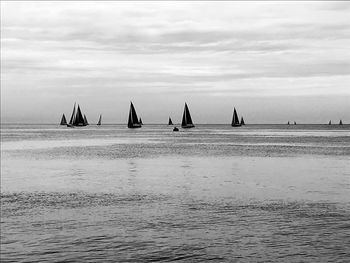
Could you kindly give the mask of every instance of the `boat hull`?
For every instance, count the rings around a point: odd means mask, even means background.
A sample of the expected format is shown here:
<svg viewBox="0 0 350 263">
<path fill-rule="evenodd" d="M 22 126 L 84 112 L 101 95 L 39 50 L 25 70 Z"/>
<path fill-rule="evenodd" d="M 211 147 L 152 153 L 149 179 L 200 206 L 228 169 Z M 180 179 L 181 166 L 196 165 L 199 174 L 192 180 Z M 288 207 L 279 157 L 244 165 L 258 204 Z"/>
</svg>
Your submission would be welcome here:
<svg viewBox="0 0 350 263">
<path fill-rule="evenodd" d="M 143 126 L 139 124 L 135 124 L 133 125 L 128 125 L 128 128 L 134 129 L 135 128 L 140 128 Z"/>
<path fill-rule="evenodd" d="M 180 126 L 185 129 L 193 128 L 196 126 L 192 125 L 182 125 L 184 126 Z"/>
<path fill-rule="evenodd" d="M 239 127 L 243 125 L 240 124 L 231 124 L 232 127 Z"/>
</svg>

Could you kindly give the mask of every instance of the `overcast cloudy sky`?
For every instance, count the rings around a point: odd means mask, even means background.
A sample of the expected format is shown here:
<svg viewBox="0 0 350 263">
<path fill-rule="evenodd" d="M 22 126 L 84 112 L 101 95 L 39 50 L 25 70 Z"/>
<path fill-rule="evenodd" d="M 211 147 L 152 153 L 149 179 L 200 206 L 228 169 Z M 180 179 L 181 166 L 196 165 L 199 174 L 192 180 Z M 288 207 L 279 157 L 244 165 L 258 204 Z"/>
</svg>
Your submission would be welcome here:
<svg viewBox="0 0 350 263">
<path fill-rule="evenodd" d="M 288 120 L 307 123 L 326 123 L 330 120 L 350 122 L 350 2 L 166 2 L 9 2 L 1 1 L 1 110 L 2 122 L 58 122 L 62 113 L 70 114 L 75 101 L 79 103 L 90 122 L 97 122 L 99 112 L 104 115 L 104 121 L 111 123 L 126 123 L 130 99 L 134 102 L 137 111 L 145 123 L 166 123 L 169 115 L 176 122 L 180 121 L 185 100 L 187 101 L 195 123 L 230 123 L 234 105 L 249 123 L 284 123 Z"/>
</svg>

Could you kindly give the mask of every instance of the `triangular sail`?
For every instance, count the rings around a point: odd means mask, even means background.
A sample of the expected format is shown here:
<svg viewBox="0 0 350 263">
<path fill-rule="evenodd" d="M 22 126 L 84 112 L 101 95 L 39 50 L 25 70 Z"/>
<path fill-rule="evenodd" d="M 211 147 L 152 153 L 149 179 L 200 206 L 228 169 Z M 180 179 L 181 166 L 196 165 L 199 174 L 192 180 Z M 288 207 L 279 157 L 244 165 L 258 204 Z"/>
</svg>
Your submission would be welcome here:
<svg viewBox="0 0 350 263">
<path fill-rule="evenodd" d="M 88 121 L 87 120 L 85 113 L 84 115 L 84 125 L 89 125 Z"/>
<path fill-rule="evenodd" d="M 136 111 L 134 107 L 132 101 L 130 105 L 130 106 L 128 122 L 128 128 L 136 128 L 141 127 L 141 123 L 140 125 L 136 112 Z"/>
<path fill-rule="evenodd" d="M 241 120 L 240 124 L 242 125 L 245 125 L 245 123 L 242 115 Z"/>
<path fill-rule="evenodd" d="M 187 104 L 185 104 L 186 118 L 187 125 L 192 124 L 193 124 L 192 121 L 191 117 Z"/>
<path fill-rule="evenodd" d="M 183 115 L 182 122 L 181 126 L 184 128 L 190 128 L 194 127 L 194 125 L 192 121 L 192 119 L 187 105 L 185 102 L 185 105 Z"/>
<path fill-rule="evenodd" d="M 239 126 L 240 124 L 237 112 L 235 108 L 234 109 L 232 120 L 231 126 Z"/>
<path fill-rule="evenodd" d="M 77 110 L 77 111 L 75 119 L 73 123 L 76 126 L 85 126 L 84 118 L 81 112 L 79 104 Z"/>
<path fill-rule="evenodd" d="M 339 125 L 343 125 L 342 120 L 340 120 Z"/>
<path fill-rule="evenodd" d="M 143 124 L 141 117 L 139 119 L 139 124 L 143 125 L 141 124 Z"/>
<path fill-rule="evenodd" d="M 63 113 L 61 120 L 60 125 L 67 125 L 67 123 L 65 115 Z"/>
<path fill-rule="evenodd" d="M 169 118 L 168 125 L 173 125 L 173 123 L 170 117 Z"/>
<path fill-rule="evenodd" d="M 99 118 L 97 125 L 101 125 L 102 117 L 102 115 L 100 115 Z"/>
<path fill-rule="evenodd" d="M 74 105 L 72 114 L 70 120 L 69 124 L 72 125 L 73 125 L 73 124 L 75 120 L 75 115 L 76 109 L 75 111 L 76 104 L 76 102 Z"/>
</svg>

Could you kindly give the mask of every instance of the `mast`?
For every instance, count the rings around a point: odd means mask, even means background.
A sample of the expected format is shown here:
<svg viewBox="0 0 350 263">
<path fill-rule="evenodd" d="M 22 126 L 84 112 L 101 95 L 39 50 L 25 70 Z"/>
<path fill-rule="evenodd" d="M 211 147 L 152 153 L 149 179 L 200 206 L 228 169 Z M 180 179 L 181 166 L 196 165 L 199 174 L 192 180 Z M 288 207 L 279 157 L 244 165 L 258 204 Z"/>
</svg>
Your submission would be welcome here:
<svg viewBox="0 0 350 263">
<path fill-rule="evenodd" d="M 76 103 L 74 103 L 73 111 L 71 116 L 69 124 L 72 125 L 75 121 L 75 113 L 76 109 L 75 111 Z"/>
<path fill-rule="evenodd" d="M 61 120 L 60 125 L 67 125 L 67 121 L 66 120 L 65 114 L 63 114 Z"/>
</svg>

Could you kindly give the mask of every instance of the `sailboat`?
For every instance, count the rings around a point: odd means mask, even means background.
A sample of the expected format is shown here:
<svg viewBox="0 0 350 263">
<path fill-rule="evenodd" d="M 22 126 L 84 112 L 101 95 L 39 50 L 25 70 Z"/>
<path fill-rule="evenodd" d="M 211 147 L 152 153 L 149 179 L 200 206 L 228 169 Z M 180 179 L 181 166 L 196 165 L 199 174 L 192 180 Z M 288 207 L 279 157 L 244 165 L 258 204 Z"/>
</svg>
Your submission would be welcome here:
<svg viewBox="0 0 350 263">
<path fill-rule="evenodd" d="M 76 111 L 75 107 L 76 109 L 76 103 L 74 103 L 73 111 L 69 122 L 67 125 L 69 127 L 74 127 L 73 123 L 75 118 Z"/>
<path fill-rule="evenodd" d="M 245 125 L 245 123 L 242 115 L 241 120 L 240 124 L 242 125 Z"/>
<path fill-rule="evenodd" d="M 173 123 L 170 117 L 169 118 L 168 125 L 173 125 Z"/>
<path fill-rule="evenodd" d="M 99 119 L 97 125 L 100 126 L 101 125 L 102 115 L 100 113 Z"/>
<path fill-rule="evenodd" d="M 139 124 L 143 125 L 143 123 L 141 117 L 139 119 Z"/>
<path fill-rule="evenodd" d="M 329 125 L 331 125 L 331 119 L 328 124 Z"/>
<path fill-rule="evenodd" d="M 238 116 L 235 107 L 234 109 L 233 116 L 231 126 L 234 127 L 238 127 L 242 125 L 240 124 Z"/>
<path fill-rule="evenodd" d="M 63 113 L 61 120 L 60 125 L 67 125 L 67 123 L 65 115 Z"/>
<path fill-rule="evenodd" d="M 84 116 L 84 123 L 85 125 L 89 125 L 88 121 L 87 120 L 85 113 Z"/>
<path fill-rule="evenodd" d="M 339 125 L 343 125 L 342 120 L 340 120 Z"/>
<path fill-rule="evenodd" d="M 296 125 L 296 122 L 294 120 L 294 125 Z"/>
<path fill-rule="evenodd" d="M 186 102 L 185 105 L 183 115 L 181 127 L 184 128 L 191 128 L 195 127 L 192 121 L 192 119 Z"/>
<path fill-rule="evenodd" d="M 66 125 L 69 127 L 81 126 L 85 126 L 87 125 L 86 122 L 88 121 L 85 121 L 83 116 L 81 112 L 80 106 L 78 105 L 77 111 L 76 108 L 76 104 L 75 102 L 73 109 L 72 115 L 70 119 L 70 122 Z M 85 118 L 86 120 L 86 117 Z"/>
<path fill-rule="evenodd" d="M 290 125 L 290 122 L 288 121 L 287 125 Z"/>
<path fill-rule="evenodd" d="M 130 106 L 128 122 L 128 128 L 139 128 L 141 127 L 141 123 L 140 125 L 136 112 L 136 111 L 134 107 L 132 102 L 130 102 Z"/>
</svg>

